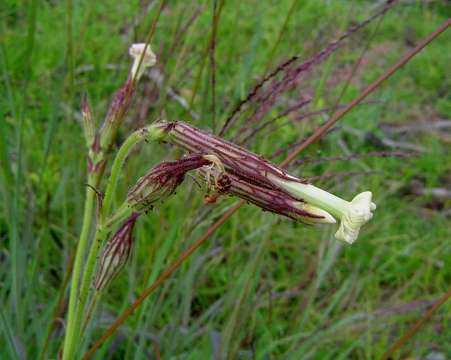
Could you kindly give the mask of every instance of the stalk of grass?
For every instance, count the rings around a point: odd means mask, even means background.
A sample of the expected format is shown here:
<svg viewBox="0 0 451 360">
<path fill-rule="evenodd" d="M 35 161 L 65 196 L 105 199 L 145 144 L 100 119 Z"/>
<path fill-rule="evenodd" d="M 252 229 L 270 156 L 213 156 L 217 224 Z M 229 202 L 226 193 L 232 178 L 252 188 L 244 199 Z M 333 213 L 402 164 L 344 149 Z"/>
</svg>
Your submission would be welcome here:
<svg viewBox="0 0 451 360">
<path fill-rule="evenodd" d="M 451 26 L 451 19 L 444 23 L 412 49 L 408 52 L 377 79 L 367 87 L 343 109 L 339 111 L 320 127 L 298 147 L 293 151 L 282 161 L 281 166 L 285 167 L 291 163 L 298 154 L 308 146 L 322 137 L 328 130 L 354 107 L 363 100 L 371 93 L 376 90 L 379 86 L 441 34 Z M 84 354 L 83 359 L 89 359 L 95 352 L 127 319 L 143 302 L 153 291 L 157 288 L 199 247 L 233 214 L 246 202 L 239 201 L 225 213 L 222 217 L 209 227 L 205 233 L 201 236 L 186 250 L 175 260 L 166 269 L 150 287 L 143 291 L 136 301 L 125 310 L 101 336 L 96 341 L 88 351 Z"/>
<path fill-rule="evenodd" d="M 273 71 L 266 75 L 254 86 L 252 90 L 244 99 L 240 100 L 233 110 L 227 117 L 218 135 L 222 136 L 233 123 L 236 122 L 238 117 L 246 106 L 253 102 L 257 103 L 256 109 L 251 114 L 247 122 L 261 119 L 271 107 L 282 93 L 293 87 L 299 81 L 301 77 L 316 65 L 322 62 L 337 50 L 350 36 L 366 26 L 379 17 L 386 13 L 392 7 L 394 2 L 391 2 L 384 6 L 381 10 L 362 22 L 352 27 L 338 38 L 329 44 L 318 53 L 299 64 L 300 55 L 295 55 L 278 65 Z M 277 75 L 282 75 L 282 79 L 276 80 Z M 267 89 L 264 87 L 269 84 Z"/>
<path fill-rule="evenodd" d="M 88 238 L 94 213 L 95 192 L 88 185 L 86 188 L 84 212 L 81 234 L 77 246 L 71 282 L 71 287 L 69 300 L 68 319 L 66 328 L 63 352 L 63 359 L 70 359 L 73 355 L 75 343 L 78 336 L 78 329 L 75 327 L 78 321 L 77 318 L 78 290 L 79 281 L 82 273 L 83 261 L 83 256 L 88 242 Z"/>
<path fill-rule="evenodd" d="M 215 58 L 216 40 L 217 31 L 219 19 L 220 14 L 217 9 L 218 7 L 217 0 L 213 0 L 212 11 L 212 35 L 210 44 L 209 55 L 210 64 L 211 70 L 210 69 L 211 81 L 211 105 L 212 127 L 214 133 L 216 130 L 216 62 Z"/>
<path fill-rule="evenodd" d="M 430 320 L 430 319 L 440 307 L 448 301 L 451 297 L 451 290 L 450 290 L 444 294 L 443 297 L 436 301 L 432 307 L 402 336 L 393 344 L 381 358 L 381 360 L 387 360 L 392 358 L 393 354 L 407 342 L 410 338 L 414 336 L 416 332 L 420 329 L 423 324 Z"/>
<path fill-rule="evenodd" d="M 200 84 L 202 78 L 202 74 L 205 66 L 205 61 L 206 61 L 216 33 L 215 27 L 210 32 L 210 34 L 207 43 L 202 54 L 201 61 L 195 80 L 195 82 L 192 90 L 192 94 L 189 103 L 189 108 L 192 108 L 195 99 L 199 90 Z M 219 0 L 220 2 L 218 6 L 217 13 L 215 20 L 216 23 L 219 23 L 220 17 L 224 4 L 224 0 Z"/>
<path fill-rule="evenodd" d="M 6 341 L 7 345 L 7 348 L 9 352 L 11 359 L 19 359 L 18 353 L 16 348 L 11 327 L 8 322 L 3 311 L 4 306 L 0 306 L 0 321 Z"/>
</svg>

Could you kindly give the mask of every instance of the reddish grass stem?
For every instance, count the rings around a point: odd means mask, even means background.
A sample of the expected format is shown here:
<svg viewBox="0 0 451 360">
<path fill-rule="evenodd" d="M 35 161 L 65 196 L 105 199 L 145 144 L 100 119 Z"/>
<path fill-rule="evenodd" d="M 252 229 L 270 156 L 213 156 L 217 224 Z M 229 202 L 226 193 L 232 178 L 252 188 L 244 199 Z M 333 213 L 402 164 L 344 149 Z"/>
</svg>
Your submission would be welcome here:
<svg viewBox="0 0 451 360">
<path fill-rule="evenodd" d="M 204 234 L 200 237 L 176 259 L 172 262 L 150 287 L 143 291 L 141 295 L 121 314 L 83 356 L 83 360 L 89 359 L 96 351 L 126 320 L 142 303 L 147 297 L 178 269 L 179 266 L 198 248 L 232 215 L 246 202 L 242 200 L 234 205 L 226 212 L 222 215 L 220 219 L 210 226 Z M 386 80 L 437 37 L 451 26 L 451 19 L 449 19 L 423 40 L 406 54 L 383 74 L 366 88 L 353 100 L 341 110 L 334 115 L 293 151 L 287 157 L 280 165 L 285 167 L 302 151 L 308 146 L 322 137 L 331 127 L 354 107 L 375 90 Z M 427 318 L 414 329 L 406 334 L 404 340 L 398 345 L 400 346 L 408 340 L 428 318 Z M 437 308 L 444 302 L 437 304 Z"/>
<path fill-rule="evenodd" d="M 435 302 L 432 306 L 413 326 L 401 337 L 397 340 L 381 358 L 381 360 L 387 360 L 391 358 L 395 351 L 402 347 L 419 329 L 423 324 L 429 320 L 438 309 L 442 305 L 451 297 L 451 290 L 449 290 L 444 296 Z"/>
</svg>

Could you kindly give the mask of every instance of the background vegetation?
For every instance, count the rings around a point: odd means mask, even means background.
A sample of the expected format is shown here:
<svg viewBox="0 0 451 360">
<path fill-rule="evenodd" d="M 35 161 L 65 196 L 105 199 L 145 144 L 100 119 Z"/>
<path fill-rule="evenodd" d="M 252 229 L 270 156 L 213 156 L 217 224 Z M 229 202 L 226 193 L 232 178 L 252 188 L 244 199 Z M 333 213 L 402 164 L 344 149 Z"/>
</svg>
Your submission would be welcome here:
<svg viewBox="0 0 451 360">
<path fill-rule="evenodd" d="M 446 32 L 397 73 L 364 104 L 353 109 L 326 138 L 308 148 L 290 170 L 346 198 L 370 188 L 379 207 L 357 243 L 349 247 L 334 240 L 332 227 L 310 227 L 244 206 L 162 286 L 139 309 L 97 355 L 99 359 L 116 358 L 208 359 L 227 354 L 232 359 L 377 358 L 435 301 L 449 289 L 451 278 L 451 160 L 450 31 Z M 36 358 L 44 343 L 75 246 L 81 223 L 86 159 L 82 135 L 79 104 L 83 91 L 88 93 L 97 123 L 101 123 L 113 92 L 124 82 L 131 61 L 126 52 L 131 43 L 144 41 L 159 4 L 154 1 L 80 1 L 7 0 L 0 3 L 0 154 L 1 158 L 0 189 L 0 313 L 1 317 L 0 358 Z M 372 15 L 383 3 L 371 1 L 283 0 L 225 0 L 218 20 L 214 68 L 208 53 L 213 9 L 222 6 L 220 1 L 168 1 L 161 14 L 152 43 L 159 60 L 158 72 L 141 82 L 135 102 L 120 135 L 120 142 L 131 130 L 157 118 L 181 119 L 217 132 L 238 101 L 246 96 L 258 79 L 282 61 L 296 54 L 304 58 L 314 54 L 352 25 Z M 451 15 L 449 1 L 401 1 L 381 19 L 352 36 L 349 42 L 303 79 L 297 88 L 285 93 L 260 122 L 249 123 L 252 128 L 281 114 L 279 120 L 247 141 L 246 146 L 261 154 L 281 161 L 289 145 L 303 139 L 331 114 L 320 110 L 346 103 L 404 53 Z M 145 287 L 152 283 L 161 271 L 234 202 L 225 198 L 206 207 L 195 181 L 188 180 L 179 193 L 138 223 L 133 260 L 105 295 L 87 339 L 95 339 Z M 451 357 L 450 304 L 446 304 L 396 356 L 435 359 Z M 175 158 L 180 153 L 154 145 L 143 147 L 128 161 L 117 198 L 121 199 L 133 182 L 158 160 Z M 48 354 L 56 359 L 64 327 L 64 313 L 59 313 Z M 226 132 L 225 137 L 239 141 L 246 115 Z M 309 107 L 284 115 L 283 111 L 305 97 L 313 97 Z M 359 58 L 361 64 L 343 94 L 343 90 Z M 215 76 L 214 93 L 211 79 L 213 67 Z M 164 79 L 160 85 L 155 80 L 155 74 Z M 300 120 L 308 112 L 319 113 Z"/>
</svg>

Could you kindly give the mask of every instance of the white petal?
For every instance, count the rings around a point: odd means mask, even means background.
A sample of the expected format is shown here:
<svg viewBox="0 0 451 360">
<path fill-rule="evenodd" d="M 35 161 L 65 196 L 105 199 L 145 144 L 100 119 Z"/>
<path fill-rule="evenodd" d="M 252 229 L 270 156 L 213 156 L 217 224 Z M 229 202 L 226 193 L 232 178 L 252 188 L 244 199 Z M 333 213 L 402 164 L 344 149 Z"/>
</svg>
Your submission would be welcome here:
<svg viewBox="0 0 451 360">
<path fill-rule="evenodd" d="M 367 191 L 359 194 L 349 203 L 348 207 L 343 216 L 338 230 L 334 236 L 338 239 L 343 240 L 349 243 L 353 243 L 357 239 L 361 227 L 373 217 L 372 211 L 376 208 L 375 204 L 371 202 L 372 196 L 371 192 Z"/>
</svg>

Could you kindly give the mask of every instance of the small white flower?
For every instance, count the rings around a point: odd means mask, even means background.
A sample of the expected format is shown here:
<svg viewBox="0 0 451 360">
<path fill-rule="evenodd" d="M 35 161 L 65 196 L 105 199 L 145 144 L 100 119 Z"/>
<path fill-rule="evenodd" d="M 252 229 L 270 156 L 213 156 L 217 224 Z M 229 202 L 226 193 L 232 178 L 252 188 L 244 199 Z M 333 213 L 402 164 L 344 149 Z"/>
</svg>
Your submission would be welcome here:
<svg viewBox="0 0 451 360">
<path fill-rule="evenodd" d="M 132 66 L 131 75 L 136 81 L 139 80 L 142 75 L 147 67 L 150 67 L 156 64 L 156 56 L 153 52 L 149 43 L 146 47 L 146 43 L 137 43 L 132 45 L 129 49 L 129 54 L 133 57 L 134 61 Z M 141 65 L 139 65 L 142 57 Z"/>
<path fill-rule="evenodd" d="M 371 201 L 372 197 L 372 193 L 368 191 L 361 193 L 354 197 L 352 201 L 348 203 L 347 209 L 344 211 L 339 228 L 335 235 L 336 238 L 343 240 L 349 243 L 353 243 L 357 238 L 361 227 L 373 217 L 372 211 L 376 209 L 376 205 Z"/>
<path fill-rule="evenodd" d="M 339 228 L 335 235 L 336 238 L 352 244 L 357 239 L 361 227 L 373 217 L 372 211 L 376 210 L 376 205 L 372 201 L 372 193 L 368 191 L 359 194 L 350 202 L 349 202 L 310 184 L 305 184 L 298 182 L 284 180 L 275 176 L 271 176 L 272 181 L 297 199 L 302 199 L 308 204 L 333 215 L 335 217 L 340 220 Z"/>
</svg>

